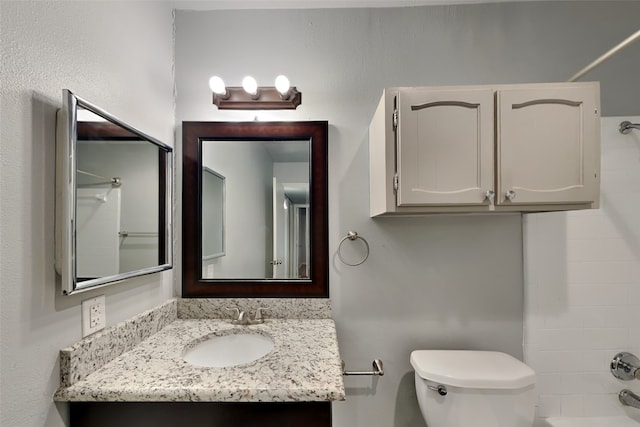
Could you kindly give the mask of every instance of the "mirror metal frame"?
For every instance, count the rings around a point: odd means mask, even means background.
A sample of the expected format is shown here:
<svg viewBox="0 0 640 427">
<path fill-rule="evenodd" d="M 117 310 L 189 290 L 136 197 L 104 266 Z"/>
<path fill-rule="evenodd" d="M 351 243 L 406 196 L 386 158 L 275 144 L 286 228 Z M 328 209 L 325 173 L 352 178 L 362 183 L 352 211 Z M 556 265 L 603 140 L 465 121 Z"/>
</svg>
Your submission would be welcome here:
<svg viewBox="0 0 640 427">
<path fill-rule="evenodd" d="M 204 166 L 202 168 L 203 173 L 208 173 L 216 177 L 221 180 L 222 184 L 222 189 L 221 193 L 222 198 L 221 203 L 221 241 L 221 252 L 208 255 L 203 254 L 202 259 L 205 260 L 210 260 L 222 257 L 226 255 L 226 235 L 225 237 L 226 229 L 226 177 L 208 167 Z"/>
<path fill-rule="evenodd" d="M 55 264 L 57 272 L 61 279 L 61 286 L 63 295 L 69 295 L 112 284 L 134 277 L 164 271 L 173 267 L 173 247 L 172 214 L 173 186 L 173 148 L 125 123 L 99 107 L 77 96 L 68 89 L 63 89 L 63 106 L 57 113 L 56 140 L 56 238 Z M 141 139 L 156 145 L 166 155 L 160 161 L 161 166 L 159 171 L 160 185 L 160 205 L 166 208 L 159 210 L 159 222 L 162 226 L 162 230 L 159 234 L 159 249 L 163 250 L 162 264 L 128 272 L 85 280 L 78 282 L 76 272 L 76 188 L 77 148 L 78 134 L 81 130 L 77 120 L 77 107 L 86 109 L 123 129 L 109 129 L 110 137 L 121 137 L 125 134 L 132 134 Z"/>
<path fill-rule="evenodd" d="M 183 178 L 182 253 L 182 297 L 325 297 L 329 297 L 328 264 L 328 121 L 280 122 L 187 122 L 182 123 Z M 202 142 L 211 140 L 264 141 L 303 140 L 310 141 L 310 241 L 311 278 L 305 279 L 202 279 L 201 208 L 201 198 Z"/>
</svg>

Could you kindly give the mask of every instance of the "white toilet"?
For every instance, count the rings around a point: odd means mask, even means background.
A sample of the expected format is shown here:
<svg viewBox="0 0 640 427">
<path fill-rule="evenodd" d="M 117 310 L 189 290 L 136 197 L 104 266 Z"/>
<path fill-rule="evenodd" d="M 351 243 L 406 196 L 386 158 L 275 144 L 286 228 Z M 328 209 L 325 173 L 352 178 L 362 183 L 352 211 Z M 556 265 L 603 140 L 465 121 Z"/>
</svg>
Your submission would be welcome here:
<svg viewBox="0 0 640 427">
<path fill-rule="evenodd" d="M 418 350 L 411 353 L 410 361 L 415 371 L 415 382 L 418 402 L 428 427 L 532 427 L 534 421 L 535 383 L 535 374 L 532 369 L 520 361 L 505 353 L 482 351 Z"/>
</svg>

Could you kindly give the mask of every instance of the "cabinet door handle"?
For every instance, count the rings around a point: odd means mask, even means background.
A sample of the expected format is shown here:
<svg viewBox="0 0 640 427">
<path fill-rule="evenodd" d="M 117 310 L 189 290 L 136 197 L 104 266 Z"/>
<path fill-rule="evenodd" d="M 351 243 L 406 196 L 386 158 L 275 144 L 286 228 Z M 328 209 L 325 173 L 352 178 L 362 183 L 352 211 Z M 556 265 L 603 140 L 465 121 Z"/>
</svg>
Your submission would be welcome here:
<svg viewBox="0 0 640 427">
<path fill-rule="evenodd" d="M 495 192 L 492 190 L 487 190 L 485 193 L 485 200 L 488 200 L 490 204 L 493 204 L 495 196 Z"/>
<path fill-rule="evenodd" d="M 510 201 L 512 201 L 515 199 L 516 195 L 515 191 L 511 190 L 510 190 L 505 193 L 505 198 Z"/>
</svg>

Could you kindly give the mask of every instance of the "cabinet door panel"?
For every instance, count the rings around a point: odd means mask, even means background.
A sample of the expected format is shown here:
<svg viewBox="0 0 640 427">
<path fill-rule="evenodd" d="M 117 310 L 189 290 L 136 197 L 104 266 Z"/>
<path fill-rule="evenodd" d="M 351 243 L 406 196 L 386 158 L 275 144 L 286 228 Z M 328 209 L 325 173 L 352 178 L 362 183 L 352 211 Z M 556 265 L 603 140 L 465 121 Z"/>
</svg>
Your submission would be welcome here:
<svg viewBox="0 0 640 427">
<path fill-rule="evenodd" d="M 409 91 L 401 91 L 399 97 L 399 119 L 397 149 L 397 168 L 399 179 L 397 206 L 464 204 L 468 205 L 489 204 L 484 194 L 493 189 L 493 92 L 489 89 L 436 90 L 422 91 L 413 89 Z"/>
<path fill-rule="evenodd" d="M 599 154 L 598 131 L 597 95 L 592 87 L 574 87 L 535 88 L 502 90 L 498 92 L 498 127 L 497 150 L 498 172 L 498 204 L 586 203 L 593 202 L 597 194 L 598 164 L 595 153 Z M 513 196 L 510 201 L 505 195 L 511 191 Z"/>
</svg>

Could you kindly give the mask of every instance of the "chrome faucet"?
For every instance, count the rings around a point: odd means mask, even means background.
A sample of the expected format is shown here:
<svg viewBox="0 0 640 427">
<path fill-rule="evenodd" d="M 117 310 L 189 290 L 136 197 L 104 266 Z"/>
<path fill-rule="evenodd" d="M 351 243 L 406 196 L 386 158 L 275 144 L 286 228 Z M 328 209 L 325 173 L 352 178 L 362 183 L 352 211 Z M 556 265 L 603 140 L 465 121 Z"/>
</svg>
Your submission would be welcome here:
<svg viewBox="0 0 640 427">
<path fill-rule="evenodd" d="M 235 325 L 242 325 L 246 324 L 246 315 L 245 311 L 241 310 L 237 307 L 230 307 L 225 309 L 228 311 L 233 311 L 234 313 L 232 315 L 231 319 L 231 323 Z"/>
<path fill-rule="evenodd" d="M 621 380 L 627 381 L 635 379 L 640 379 L 640 360 L 633 354 L 626 352 L 622 352 L 615 355 L 611 362 L 610 367 L 611 373 L 617 378 Z M 618 396 L 621 403 L 626 406 L 630 406 L 640 410 L 640 396 L 627 389 L 620 391 Z"/>
<path fill-rule="evenodd" d="M 257 308 L 255 315 L 253 320 L 248 316 L 244 310 L 241 310 L 237 307 L 230 307 L 225 309 L 228 311 L 233 311 L 231 319 L 231 323 L 235 325 L 247 325 L 260 324 L 264 323 L 264 319 L 263 312 L 270 308 L 265 307 L 261 307 Z"/>
<path fill-rule="evenodd" d="M 640 396 L 627 389 L 623 389 L 619 394 L 619 399 L 622 404 L 626 406 L 630 406 L 640 410 Z"/>
</svg>

